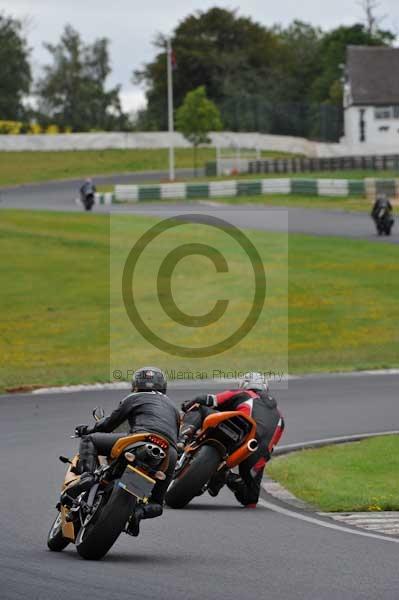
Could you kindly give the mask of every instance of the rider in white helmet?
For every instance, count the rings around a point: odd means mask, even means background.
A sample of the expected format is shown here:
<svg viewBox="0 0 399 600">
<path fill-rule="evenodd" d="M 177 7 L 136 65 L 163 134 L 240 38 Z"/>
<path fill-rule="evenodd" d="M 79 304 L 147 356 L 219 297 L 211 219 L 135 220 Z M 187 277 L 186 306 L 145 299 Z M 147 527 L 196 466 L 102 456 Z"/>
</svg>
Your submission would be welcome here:
<svg viewBox="0 0 399 600">
<path fill-rule="evenodd" d="M 284 420 L 277 407 L 276 400 L 270 395 L 268 381 L 264 374 L 257 372 L 248 372 L 240 380 L 236 389 L 228 390 L 215 394 L 203 394 L 183 403 L 181 408 L 185 413 L 181 430 L 180 442 L 183 446 L 201 425 L 206 416 L 216 410 L 221 411 L 228 411 L 235 410 L 243 412 L 253 418 L 257 425 L 256 438 L 258 442 L 258 449 L 239 465 L 239 476 L 227 470 L 217 475 L 211 483 L 208 490 L 212 496 L 216 496 L 225 483 L 234 494 L 239 502 L 248 508 L 255 508 L 259 499 L 261 482 L 264 468 L 270 458 L 275 446 L 279 441 L 284 430 Z"/>
</svg>

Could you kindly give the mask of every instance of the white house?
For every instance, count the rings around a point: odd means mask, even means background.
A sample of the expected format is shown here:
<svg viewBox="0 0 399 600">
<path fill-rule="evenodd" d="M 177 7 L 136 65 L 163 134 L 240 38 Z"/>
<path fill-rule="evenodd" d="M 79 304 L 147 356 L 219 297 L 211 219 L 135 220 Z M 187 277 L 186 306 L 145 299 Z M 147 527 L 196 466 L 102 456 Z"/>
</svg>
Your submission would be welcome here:
<svg viewBox="0 0 399 600">
<path fill-rule="evenodd" d="M 352 46 L 348 46 L 344 90 L 344 119 L 345 135 L 341 142 L 353 151 L 359 154 L 379 153 L 394 154 L 399 153 L 399 48 Z"/>
</svg>

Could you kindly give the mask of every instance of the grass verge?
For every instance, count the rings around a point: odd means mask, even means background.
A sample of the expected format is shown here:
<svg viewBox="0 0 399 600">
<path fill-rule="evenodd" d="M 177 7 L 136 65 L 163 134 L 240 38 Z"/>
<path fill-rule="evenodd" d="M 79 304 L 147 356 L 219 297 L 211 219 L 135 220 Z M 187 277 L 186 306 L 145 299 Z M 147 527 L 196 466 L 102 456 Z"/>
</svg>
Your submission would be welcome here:
<svg viewBox="0 0 399 600">
<path fill-rule="evenodd" d="M 262 179 L 278 179 L 282 178 L 299 179 L 354 179 L 375 178 L 392 179 L 399 178 L 399 171 L 389 170 L 355 169 L 357 170 L 325 171 L 312 171 L 280 173 L 258 173 L 250 174 L 248 173 L 207 177 L 199 177 L 197 181 L 207 181 L 228 180 L 253 179 L 257 180 Z"/>
<path fill-rule="evenodd" d="M 109 344 L 110 308 L 109 283 L 109 217 L 105 215 L 48 213 L 32 211 L 2 211 L 0 223 L 0 276 L 2 292 L 0 299 L 0 390 L 25 385 L 77 383 L 109 380 L 110 349 Z M 395 367 L 399 365 L 397 350 L 399 341 L 399 267 L 397 246 L 361 241 L 290 234 L 288 250 L 288 309 L 289 331 L 288 343 L 290 372 L 329 371 Z M 251 239 L 265 259 L 269 278 L 276 283 L 268 299 L 270 311 L 268 323 L 259 325 L 229 359 L 229 366 L 249 369 L 261 359 L 263 368 L 273 368 L 267 357 L 283 364 L 287 352 L 286 321 L 283 309 L 287 304 L 285 242 L 284 234 L 268 234 L 254 230 Z M 179 305 L 192 307 L 191 313 L 202 313 L 213 307 L 216 298 L 224 298 L 222 291 L 230 291 L 239 308 L 241 300 L 233 281 L 223 280 L 208 287 L 202 273 L 204 264 L 181 261 L 176 300 Z M 149 345 L 144 346 L 140 337 L 132 341 L 126 334 L 125 323 L 120 304 L 111 296 L 111 313 L 117 337 L 112 353 L 123 367 L 145 362 L 165 363 L 165 355 Z M 149 218 L 129 216 L 125 223 L 117 223 L 117 239 L 133 241 L 155 221 Z M 150 319 L 156 314 L 152 309 L 155 295 L 147 283 L 144 268 L 140 296 Z M 247 267 L 231 247 L 226 246 L 227 257 L 233 261 L 238 275 Z M 166 246 L 159 245 L 147 258 L 147 264 L 153 267 L 159 258 L 164 259 Z M 177 240 L 182 243 L 192 243 L 195 239 L 190 229 Z M 185 359 L 174 359 L 175 368 L 185 367 Z M 174 335 L 174 328 L 165 322 L 165 334 Z M 214 269 L 205 262 L 214 278 Z M 210 359 L 207 366 L 218 361 Z"/>
<path fill-rule="evenodd" d="M 362 180 L 366 178 L 387 179 L 395 179 L 399 178 L 399 171 L 387 170 L 385 171 L 364 169 L 364 170 L 332 171 L 307 171 L 299 173 L 295 172 L 287 173 L 261 173 L 255 174 L 243 173 L 239 173 L 231 175 L 209 176 L 199 176 L 195 178 L 195 183 L 205 183 L 217 181 L 242 180 L 280 179 L 333 179 L 356 180 Z M 190 177 L 180 177 L 175 180 L 178 182 L 189 183 L 194 181 L 192 176 Z M 150 179 L 146 180 L 144 175 L 141 184 L 154 184 L 154 180 Z M 103 191 L 111 191 L 114 186 L 104 186 Z"/>
<path fill-rule="evenodd" d="M 399 470 L 399 436 L 387 436 L 346 444 L 302 451 L 278 458 L 271 462 L 267 473 L 300 498 L 324 511 L 337 512 L 399 510 L 399 487 L 397 474 Z"/>
<path fill-rule="evenodd" d="M 330 197 L 305 195 L 283 195 L 241 196 L 229 198 L 214 198 L 213 201 L 234 205 L 243 204 L 252 204 L 262 206 L 322 209 L 335 210 L 349 212 L 364 212 L 371 213 L 372 204 L 368 199 L 360 197 Z"/>
<path fill-rule="evenodd" d="M 50 180 L 73 178 L 129 172 L 141 171 L 168 170 L 168 149 L 138 149 L 126 150 L 108 149 L 110 150 L 39 152 L 0 152 L 0 186 L 49 181 Z M 189 148 L 177 148 L 175 152 L 176 168 L 193 168 L 193 151 Z M 198 167 L 203 167 L 206 162 L 215 160 L 215 148 L 198 148 Z M 262 157 L 291 157 L 289 153 L 263 152 Z"/>
<path fill-rule="evenodd" d="M 276 207 L 291 208 L 305 208 L 351 212 L 359 212 L 370 213 L 373 203 L 368 199 L 361 197 L 334 197 L 305 195 L 279 194 L 277 195 L 252 195 L 248 196 L 242 195 L 235 197 L 204 198 L 201 202 L 218 203 L 236 205 L 246 204 L 251 205 Z M 114 186 L 99 186 L 99 192 L 114 192 Z M 187 199 L 185 200 L 176 200 L 176 202 L 191 202 L 192 200 Z M 172 199 L 166 199 L 164 203 L 170 203 Z M 393 205 L 398 204 L 394 200 Z M 198 202 L 197 199 L 192 202 Z"/>
</svg>

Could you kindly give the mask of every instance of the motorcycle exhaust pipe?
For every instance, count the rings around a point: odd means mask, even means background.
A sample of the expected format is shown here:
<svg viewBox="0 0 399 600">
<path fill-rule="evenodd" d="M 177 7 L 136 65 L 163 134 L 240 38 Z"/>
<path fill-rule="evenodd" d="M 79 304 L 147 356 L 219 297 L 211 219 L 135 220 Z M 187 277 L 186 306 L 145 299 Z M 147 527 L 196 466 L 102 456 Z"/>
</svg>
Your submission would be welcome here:
<svg viewBox="0 0 399 600">
<path fill-rule="evenodd" d="M 251 452 L 255 452 L 258 448 L 258 441 L 254 438 L 252 438 L 252 439 L 248 441 L 247 446 L 248 450 Z"/>
<path fill-rule="evenodd" d="M 165 458 L 166 454 L 163 449 L 156 445 L 150 444 L 146 444 L 145 448 L 148 454 L 151 458 L 162 460 Z"/>
<path fill-rule="evenodd" d="M 134 453 L 130 451 L 124 453 L 125 458 L 129 463 L 133 463 L 136 459 L 145 461 L 148 460 L 152 464 L 157 464 L 163 461 L 166 456 L 166 454 L 164 450 L 158 446 L 153 444 L 148 443 L 134 449 Z"/>
</svg>

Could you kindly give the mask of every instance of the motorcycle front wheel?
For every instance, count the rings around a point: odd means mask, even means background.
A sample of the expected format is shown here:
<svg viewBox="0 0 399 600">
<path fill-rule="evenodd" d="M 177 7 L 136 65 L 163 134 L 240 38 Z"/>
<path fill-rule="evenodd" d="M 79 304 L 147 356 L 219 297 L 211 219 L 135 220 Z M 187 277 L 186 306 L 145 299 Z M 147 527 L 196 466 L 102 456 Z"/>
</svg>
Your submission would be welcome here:
<svg viewBox="0 0 399 600">
<path fill-rule="evenodd" d="M 177 476 L 168 489 L 165 499 L 168 506 L 176 509 L 185 507 L 194 497 L 200 495 L 204 487 L 215 473 L 221 461 L 221 457 L 219 452 L 214 446 L 202 445 L 199 449 L 190 464 L 185 468 Z"/>
<path fill-rule="evenodd" d="M 63 550 L 71 542 L 63 536 L 62 531 L 62 519 L 61 512 L 59 512 L 52 525 L 49 532 L 47 540 L 47 545 L 50 550 L 55 552 L 59 552 Z"/>
<path fill-rule="evenodd" d="M 119 536 L 124 529 L 127 522 L 134 509 L 136 502 L 136 498 L 118 487 L 115 487 L 108 501 L 102 509 L 100 506 L 98 516 L 94 515 L 90 521 L 80 529 L 75 542 L 79 555 L 84 558 L 90 560 L 98 560 L 104 557 L 116 541 Z"/>
</svg>

